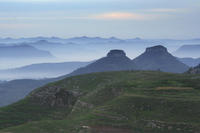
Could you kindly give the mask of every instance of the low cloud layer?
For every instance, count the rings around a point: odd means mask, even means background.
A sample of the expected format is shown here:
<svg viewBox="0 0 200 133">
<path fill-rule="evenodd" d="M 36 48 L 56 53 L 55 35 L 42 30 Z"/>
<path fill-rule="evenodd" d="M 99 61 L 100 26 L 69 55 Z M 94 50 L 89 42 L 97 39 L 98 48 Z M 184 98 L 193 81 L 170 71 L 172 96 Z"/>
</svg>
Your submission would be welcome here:
<svg viewBox="0 0 200 133">
<path fill-rule="evenodd" d="M 46 36 L 44 35 L 51 36 L 78 36 L 82 35 L 91 36 L 112 36 L 127 37 L 127 38 L 135 36 L 151 38 L 151 37 L 155 38 L 186 38 L 196 38 L 200 37 L 199 26 L 200 0 L 175 0 L 172 2 L 165 0 L 161 1 L 161 0 L 114 0 L 0 0 L 0 31 L 1 37 L 16 36 L 39 36 L 37 35 Z"/>
<path fill-rule="evenodd" d="M 91 18 L 98 19 L 108 19 L 123 20 L 148 20 L 155 19 L 161 17 L 160 15 L 152 14 L 141 14 L 137 13 L 125 12 L 108 12 L 110 13 L 105 13 L 92 16 Z"/>
</svg>

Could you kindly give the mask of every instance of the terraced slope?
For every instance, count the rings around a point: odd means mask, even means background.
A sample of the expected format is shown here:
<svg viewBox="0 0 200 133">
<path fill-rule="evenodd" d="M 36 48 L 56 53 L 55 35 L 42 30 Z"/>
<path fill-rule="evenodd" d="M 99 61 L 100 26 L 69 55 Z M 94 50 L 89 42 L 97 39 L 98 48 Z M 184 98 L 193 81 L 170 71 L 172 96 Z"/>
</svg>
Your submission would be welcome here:
<svg viewBox="0 0 200 133">
<path fill-rule="evenodd" d="M 200 75 L 178 74 L 172 74 L 159 72 L 141 71 L 126 71 L 122 72 L 113 72 L 97 73 L 72 77 L 53 83 L 49 84 L 34 91 L 26 98 L 14 104 L 0 109 L 0 133 L 196 133 L 200 132 Z"/>
</svg>

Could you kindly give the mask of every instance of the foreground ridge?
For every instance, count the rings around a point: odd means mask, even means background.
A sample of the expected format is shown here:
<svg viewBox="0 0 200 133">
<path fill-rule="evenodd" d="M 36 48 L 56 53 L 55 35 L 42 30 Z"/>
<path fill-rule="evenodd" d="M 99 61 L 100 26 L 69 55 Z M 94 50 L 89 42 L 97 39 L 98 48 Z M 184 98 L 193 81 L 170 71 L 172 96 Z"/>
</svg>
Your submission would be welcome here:
<svg viewBox="0 0 200 133">
<path fill-rule="evenodd" d="M 5 133 L 9 132 L 14 133 L 53 133 L 57 132 L 62 133 L 132 133 L 138 132 L 143 133 L 195 133 L 200 131 L 199 119 L 200 115 L 200 100 L 199 96 L 200 92 L 200 79 L 198 75 L 180 74 L 172 74 L 159 72 L 143 71 L 121 71 L 119 72 L 110 72 L 96 73 L 72 77 L 53 83 L 51 83 L 35 90 L 26 98 L 16 103 L 0 109 L 0 132 Z"/>
</svg>

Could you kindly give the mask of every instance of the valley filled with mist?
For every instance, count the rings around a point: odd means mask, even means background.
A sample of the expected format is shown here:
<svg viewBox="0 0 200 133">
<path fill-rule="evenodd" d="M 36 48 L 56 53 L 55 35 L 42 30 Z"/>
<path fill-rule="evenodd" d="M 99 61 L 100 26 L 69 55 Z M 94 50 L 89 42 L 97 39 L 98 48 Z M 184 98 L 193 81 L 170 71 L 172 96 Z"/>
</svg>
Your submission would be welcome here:
<svg viewBox="0 0 200 133">
<path fill-rule="evenodd" d="M 22 38 L 16 39 L 12 38 L 8 38 L 0 39 L 0 62 L 1 60 L 0 69 L 1 74 L 0 76 L 0 80 L 4 81 L 7 80 L 21 79 L 25 78 L 30 79 L 39 79 L 56 77 L 64 75 L 69 73 L 80 67 L 82 67 L 95 60 L 102 57 L 110 50 L 115 49 L 119 49 L 124 50 L 129 58 L 133 59 L 137 57 L 144 52 L 147 47 L 158 45 L 162 45 L 166 47 L 170 53 L 171 53 L 181 61 L 190 67 L 194 67 L 200 63 L 200 59 L 197 58 L 200 57 L 199 48 L 200 50 L 200 39 L 183 40 L 163 39 L 143 39 L 139 38 L 127 39 L 121 39 L 114 37 L 109 38 L 93 37 L 88 37 L 84 36 L 82 37 L 77 37 L 65 39 L 56 37 L 48 37 Z M 48 70 L 47 65 L 50 69 L 52 70 Z"/>
</svg>

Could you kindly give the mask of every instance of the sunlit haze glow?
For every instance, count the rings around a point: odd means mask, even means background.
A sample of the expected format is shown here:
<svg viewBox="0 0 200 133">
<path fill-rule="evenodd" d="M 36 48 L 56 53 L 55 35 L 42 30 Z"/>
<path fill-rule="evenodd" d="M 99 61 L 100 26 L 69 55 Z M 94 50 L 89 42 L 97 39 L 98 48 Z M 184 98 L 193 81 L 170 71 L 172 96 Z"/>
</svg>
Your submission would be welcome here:
<svg viewBox="0 0 200 133">
<path fill-rule="evenodd" d="M 174 0 L 173 2 L 168 0 L 122 0 L 124 1 L 116 0 L 0 0 L 0 37 L 22 37 L 45 36 L 71 37 L 78 36 L 96 36 L 107 37 L 114 36 L 122 38 L 130 38 L 134 37 L 149 38 L 173 38 L 178 39 L 199 38 L 200 34 L 199 26 L 200 20 L 199 14 L 200 14 L 200 0 Z"/>
</svg>

